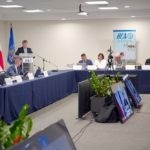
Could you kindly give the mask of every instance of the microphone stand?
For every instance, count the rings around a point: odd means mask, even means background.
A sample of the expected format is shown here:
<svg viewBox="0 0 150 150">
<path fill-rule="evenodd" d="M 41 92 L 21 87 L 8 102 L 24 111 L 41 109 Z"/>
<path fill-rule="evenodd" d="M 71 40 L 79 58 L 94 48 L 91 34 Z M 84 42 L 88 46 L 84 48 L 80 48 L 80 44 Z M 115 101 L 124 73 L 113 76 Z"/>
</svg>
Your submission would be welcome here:
<svg viewBox="0 0 150 150">
<path fill-rule="evenodd" d="M 45 62 L 47 62 L 53 65 L 57 68 L 56 70 L 52 70 L 52 72 L 58 72 L 58 70 L 57 66 L 52 63 L 51 62 L 46 60 L 40 56 L 33 52 L 35 54 L 40 58 L 43 60 L 43 71 L 45 71 Z"/>
<path fill-rule="evenodd" d="M 43 71 L 45 71 L 45 62 L 47 62 L 45 59 L 35 53 L 33 54 L 35 54 L 40 58 L 43 60 Z"/>
</svg>

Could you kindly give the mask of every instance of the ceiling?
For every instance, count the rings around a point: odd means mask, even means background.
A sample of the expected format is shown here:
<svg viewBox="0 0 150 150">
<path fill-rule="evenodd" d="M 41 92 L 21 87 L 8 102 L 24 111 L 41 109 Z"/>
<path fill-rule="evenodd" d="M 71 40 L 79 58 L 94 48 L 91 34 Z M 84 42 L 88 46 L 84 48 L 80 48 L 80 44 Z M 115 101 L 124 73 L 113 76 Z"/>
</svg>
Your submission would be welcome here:
<svg viewBox="0 0 150 150">
<path fill-rule="evenodd" d="M 13 9 L 7 8 L 0 8 L 0 20 L 10 21 L 15 20 L 61 20 L 62 18 L 66 18 L 67 20 L 82 19 L 90 19 L 111 18 L 128 18 L 132 16 L 141 17 L 150 17 L 150 0 L 105 0 L 110 4 L 107 6 L 112 7 L 117 7 L 120 9 L 116 10 L 100 10 L 98 9 L 99 5 L 89 5 L 84 2 L 89 1 L 98 1 L 96 0 L 13 0 L 13 2 L 9 3 L 4 0 L 0 0 L 0 5 L 20 5 L 24 7 L 22 8 L 11 8 Z M 80 3 L 82 6 L 82 10 L 88 12 L 90 16 L 78 16 L 77 13 L 79 11 L 79 7 Z M 39 9 L 44 11 L 45 12 L 37 13 L 29 13 L 23 12 L 23 9 Z M 130 6 L 130 8 L 124 8 L 124 6 Z M 51 11 L 47 11 L 47 9 L 51 9 Z"/>
</svg>

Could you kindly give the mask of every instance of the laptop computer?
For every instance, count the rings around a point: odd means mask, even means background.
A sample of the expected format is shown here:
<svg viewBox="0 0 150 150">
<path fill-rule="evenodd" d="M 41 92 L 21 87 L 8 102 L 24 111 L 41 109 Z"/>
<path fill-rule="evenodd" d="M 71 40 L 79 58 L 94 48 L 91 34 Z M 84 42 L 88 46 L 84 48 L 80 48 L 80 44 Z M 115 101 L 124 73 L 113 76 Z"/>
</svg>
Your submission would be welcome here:
<svg viewBox="0 0 150 150">
<path fill-rule="evenodd" d="M 41 131 L 37 133 L 31 137 L 21 142 L 9 149 L 10 150 L 76 150 L 75 146 L 72 140 L 68 130 L 63 120 L 61 120 L 53 124 Z"/>
<path fill-rule="evenodd" d="M 82 70 L 86 70 L 87 68 L 86 67 L 86 63 L 78 63 L 76 64 L 82 66 Z"/>
<path fill-rule="evenodd" d="M 0 85 L 3 85 L 5 81 L 4 78 L 5 78 L 5 74 L 1 74 L 3 75 L 0 75 Z"/>
</svg>

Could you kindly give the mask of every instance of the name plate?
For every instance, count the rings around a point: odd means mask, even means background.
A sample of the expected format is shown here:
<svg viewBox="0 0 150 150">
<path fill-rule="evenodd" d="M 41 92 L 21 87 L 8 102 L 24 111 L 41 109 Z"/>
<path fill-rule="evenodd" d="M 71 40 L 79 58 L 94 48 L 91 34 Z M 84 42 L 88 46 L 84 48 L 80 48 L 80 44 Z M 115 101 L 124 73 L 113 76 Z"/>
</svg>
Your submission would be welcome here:
<svg viewBox="0 0 150 150">
<path fill-rule="evenodd" d="M 48 75 L 48 72 L 47 71 L 43 71 L 45 77 L 49 76 Z"/>
<path fill-rule="evenodd" d="M 87 68 L 87 70 L 96 70 L 98 68 L 94 65 L 88 65 Z"/>
<path fill-rule="evenodd" d="M 13 83 L 11 78 L 5 78 L 6 85 L 12 85 Z"/>
<path fill-rule="evenodd" d="M 33 63 L 33 58 L 23 58 L 23 63 Z"/>
<path fill-rule="evenodd" d="M 29 80 L 33 80 L 34 78 L 33 73 L 28 73 Z"/>
<path fill-rule="evenodd" d="M 128 74 L 126 75 L 123 77 L 122 77 L 124 81 L 125 81 L 128 76 Z"/>
<path fill-rule="evenodd" d="M 135 70 L 135 65 L 126 65 L 126 70 Z"/>
<path fill-rule="evenodd" d="M 142 65 L 142 70 L 150 70 L 150 65 Z"/>
<path fill-rule="evenodd" d="M 80 65 L 73 65 L 73 70 L 82 70 L 82 66 Z"/>
<path fill-rule="evenodd" d="M 16 76 L 16 79 L 18 83 L 22 82 L 22 80 L 21 76 Z"/>
</svg>

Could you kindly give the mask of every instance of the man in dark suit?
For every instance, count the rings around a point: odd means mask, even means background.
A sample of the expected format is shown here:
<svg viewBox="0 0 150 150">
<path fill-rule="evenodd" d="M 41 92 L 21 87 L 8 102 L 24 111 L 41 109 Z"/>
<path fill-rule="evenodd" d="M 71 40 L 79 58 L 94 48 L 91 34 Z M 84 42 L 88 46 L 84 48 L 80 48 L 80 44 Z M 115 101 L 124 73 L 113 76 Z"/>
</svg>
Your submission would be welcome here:
<svg viewBox="0 0 150 150">
<path fill-rule="evenodd" d="M 16 51 L 16 55 L 19 55 L 21 53 L 33 53 L 31 49 L 32 48 L 27 48 L 28 42 L 27 40 L 23 40 L 22 43 L 23 46 L 17 49 L 19 50 Z"/>
<path fill-rule="evenodd" d="M 21 56 L 14 55 L 12 59 L 13 63 L 13 64 L 9 66 L 6 72 L 7 77 L 8 76 L 11 76 L 11 78 L 15 78 L 15 76 L 22 75 L 23 75 L 23 73 L 20 67 L 20 66 L 22 62 L 21 58 L 19 57 Z"/>
<path fill-rule="evenodd" d="M 81 56 L 82 60 L 78 62 L 81 63 L 86 63 L 87 67 L 89 65 L 93 65 L 92 61 L 88 59 L 87 58 L 86 54 L 82 54 Z"/>
</svg>

